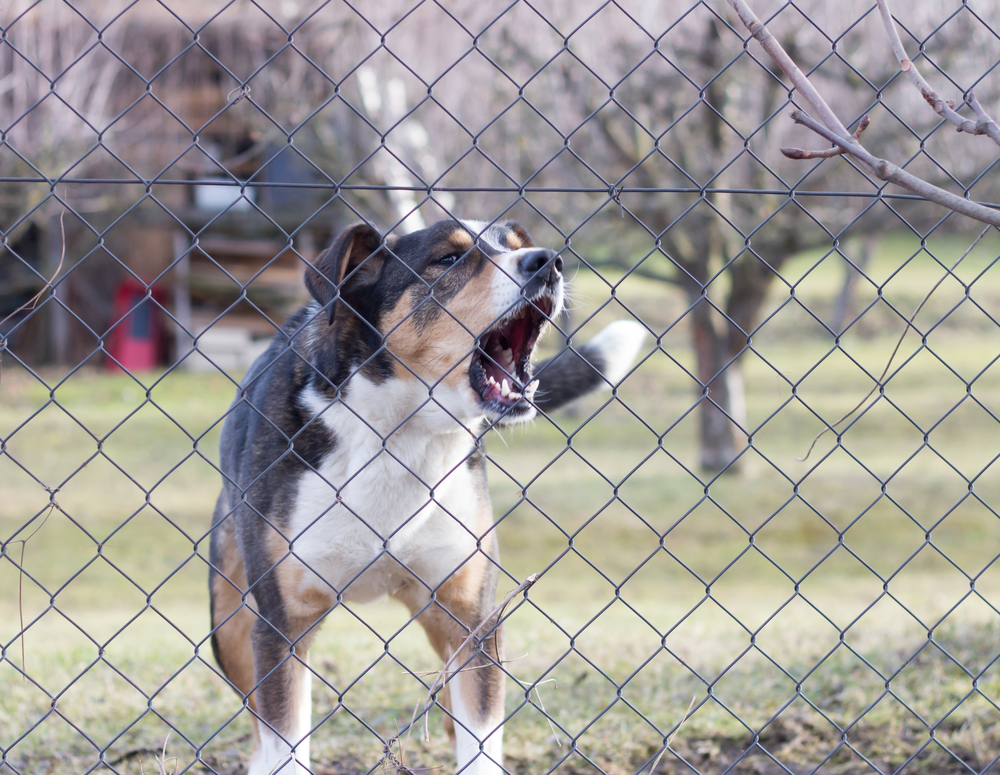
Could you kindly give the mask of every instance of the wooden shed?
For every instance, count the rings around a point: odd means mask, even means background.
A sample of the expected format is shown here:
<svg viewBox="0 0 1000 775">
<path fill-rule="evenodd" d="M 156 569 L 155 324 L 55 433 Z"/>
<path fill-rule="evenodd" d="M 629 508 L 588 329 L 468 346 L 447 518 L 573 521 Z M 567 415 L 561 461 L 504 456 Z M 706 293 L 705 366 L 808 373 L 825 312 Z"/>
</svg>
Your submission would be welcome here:
<svg viewBox="0 0 1000 775">
<path fill-rule="evenodd" d="M 212 3 L 172 2 L 168 13 L 160 4 L 139 2 L 117 17 L 113 5 L 84 0 L 77 7 L 101 32 L 68 7 L 26 9 L 15 2 L 0 12 L 14 20 L 7 33 L 23 57 L 0 47 L 0 71 L 24 75 L 24 83 L 0 92 L 0 113 L 18 117 L 0 148 L 0 320 L 0 336 L 9 334 L 8 350 L 27 363 L 113 363 L 141 304 L 148 301 L 158 322 L 155 333 L 134 325 L 136 335 L 156 336 L 156 362 L 161 366 L 180 360 L 186 368 L 244 368 L 291 308 L 303 298 L 302 271 L 334 229 L 355 216 L 344 207 L 329 172 L 343 166 L 340 148 L 328 138 L 351 136 L 345 110 L 333 110 L 302 124 L 303 105 L 321 104 L 333 87 L 315 63 L 345 31 L 329 24 L 299 35 L 294 56 L 286 56 L 296 3 L 282 3 L 282 16 L 246 12 L 251 3 L 236 3 L 217 15 Z M 55 290 L 34 309 L 17 311 L 58 271 Z M 53 91 L 44 73 L 62 73 Z"/>
</svg>

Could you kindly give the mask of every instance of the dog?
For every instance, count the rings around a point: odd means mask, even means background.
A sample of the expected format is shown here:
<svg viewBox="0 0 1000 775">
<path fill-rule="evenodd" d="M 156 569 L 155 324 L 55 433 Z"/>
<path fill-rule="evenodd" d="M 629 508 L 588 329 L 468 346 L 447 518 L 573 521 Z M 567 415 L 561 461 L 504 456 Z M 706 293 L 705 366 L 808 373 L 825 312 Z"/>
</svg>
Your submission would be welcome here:
<svg viewBox="0 0 1000 775">
<path fill-rule="evenodd" d="M 646 331 L 637 322 L 614 322 L 588 343 L 533 368 L 531 358 L 544 327 L 563 310 L 563 259 L 554 251 L 536 247 L 519 224 L 448 220 L 407 235 L 385 237 L 364 222 L 346 228 L 304 273 L 311 301 L 292 315 L 245 376 L 223 426 L 220 445 L 223 485 L 212 520 L 210 582 L 213 651 L 223 673 L 254 714 L 255 748 L 248 766 L 248 775 L 297 775 L 309 771 L 311 676 L 308 648 L 324 616 L 341 602 L 369 602 L 388 595 L 401 601 L 423 626 L 435 651 L 452 667 L 440 696 L 460 772 L 476 775 L 500 774 L 504 692 L 502 631 L 498 621 L 485 622 L 495 609 L 499 556 L 487 486 L 482 438 L 487 429 L 525 422 L 626 376 Z"/>
</svg>

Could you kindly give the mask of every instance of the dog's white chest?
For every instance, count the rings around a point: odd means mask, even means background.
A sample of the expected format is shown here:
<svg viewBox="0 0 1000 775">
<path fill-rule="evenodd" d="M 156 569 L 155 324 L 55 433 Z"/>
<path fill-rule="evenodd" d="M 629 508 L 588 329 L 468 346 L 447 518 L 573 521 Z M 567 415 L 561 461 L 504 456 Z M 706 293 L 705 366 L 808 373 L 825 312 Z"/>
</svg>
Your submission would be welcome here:
<svg viewBox="0 0 1000 775">
<path fill-rule="evenodd" d="M 412 571 L 432 587 L 439 583 L 476 549 L 471 523 L 480 497 L 466 461 L 472 442 L 467 432 L 429 433 L 417 417 L 383 436 L 376 427 L 377 417 L 366 415 L 359 406 L 330 405 L 315 393 L 305 393 L 304 402 L 336 436 L 336 446 L 316 472 L 309 471 L 300 479 L 289 527 L 294 554 L 311 573 L 304 574 L 302 583 L 351 601 L 370 601 L 391 592 Z"/>
</svg>

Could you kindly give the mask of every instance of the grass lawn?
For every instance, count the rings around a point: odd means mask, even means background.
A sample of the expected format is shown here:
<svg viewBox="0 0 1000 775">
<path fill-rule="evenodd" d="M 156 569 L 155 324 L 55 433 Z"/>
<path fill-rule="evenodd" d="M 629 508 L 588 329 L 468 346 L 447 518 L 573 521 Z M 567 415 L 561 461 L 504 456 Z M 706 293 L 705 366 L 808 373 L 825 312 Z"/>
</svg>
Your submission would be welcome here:
<svg viewBox="0 0 1000 775">
<path fill-rule="evenodd" d="M 505 568 L 501 596 L 532 572 L 543 574 L 523 603 L 509 611 L 507 766 L 517 773 L 639 772 L 695 702 L 657 772 L 725 772 L 757 738 L 758 746 L 734 771 L 847 773 L 885 771 L 944 773 L 984 770 L 1000 753 L 1000 567 L 1000 480 L 991 464 L 1000 451 L 1000 329 L 1000 269 L 991 266 L 1000 243 L 983 241 L 916 318 L 927 342 L 912 333 L 903 344 L 882 395 L 836 437 L 825 434 L 807 460 L 800 462 L 815 435 L 862 399 L 886 363 L 908 315 L 945 271 L 913 238 L 885 236 L 868 270 L 883 291 L 861 282 L 854 310 L 866 314 L 836 343 L 812 315 L 827 320 L 842 279 L 843 259 L 814 252 L 786 264 L 744 363 L 750 436 L 740 475 L 706 481 L 697 472 L 695 394 L 682 300 L 672 289 L 631 277 L 614 288 L 584 272 L 575 278 L 576 323 L 605 305 L 584 327 L 580 341 L 631 310 L 663 338 L 617 392 L 593 395 L 553 420 L 490 437 L 491 488 Z M 221 772 L 239 773 L 251 745 L 249 716 L 216 672 L 209 644 L 204 536 L 218 489 L 217 435 L 235 383 L 224 374 L 120 375 L 42 372 L 46 385 L 5 360 L 0 392 L 0 646 L 0 746 L 18 773 L 152 772 L 168 734 L 165 769 L 204 771 L 197 757 Z M 421 631 L 392 603 L 334 609 L 313 649 L 315 721 L 336 710 L 313 737 L 313 765 L 318 773 L 362 773 L 379 766 L 386 742 L 407 724 L 438 664 Z M 447 738 L 434 714 L 429 745 L 415 731 L 404 754 L 407 764 L 450 770 Z M 945 262 L 956 259 L 972 240 L 955 236 L 929 246 Z"/>
</svg>

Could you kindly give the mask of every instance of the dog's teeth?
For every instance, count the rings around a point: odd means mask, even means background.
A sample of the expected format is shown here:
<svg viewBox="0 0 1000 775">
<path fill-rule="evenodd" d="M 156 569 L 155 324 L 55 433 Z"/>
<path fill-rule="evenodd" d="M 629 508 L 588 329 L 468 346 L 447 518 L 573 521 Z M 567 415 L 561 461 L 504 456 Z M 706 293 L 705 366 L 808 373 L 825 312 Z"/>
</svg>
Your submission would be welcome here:
<svg viewBox="0 0 1000 775">
<path fill-rule="evenodd" d="M 507 379 L 504 378 L 501 385 L 501 395 L 506 398 L 510 396 L 510 387 Z"/>
<path fill-rule="evenodd" d="M 501 355 L 506 363 L 508 364 L 512 363 L 513 359 L 513 355 L 512 350 L 509 348 L 502 351 Z"/>
<path fill-rule="evenodd" d="M 493 386 L 498 386 L 498 384 L 495 379 L 491 375 L 487 377 L 487 384 Z"/>
<path fill-rule="evenodd" d="M 518 400 L 522 398 L 522 393 L 517 392 L 512 390 L 509 394 L 509 398 L 516 400 Z"/>
<path fill-rule="evenodd" d="M 528 398 L 528 400 L 532 400 L 534 396 L 536 390 L 538 386 L 538 380 L 533 380 L 528 384 L 524 390 L 524 396 Z"/>
</svg>

